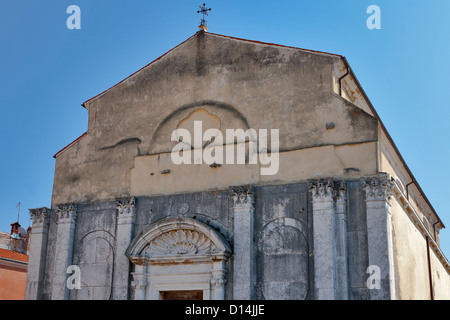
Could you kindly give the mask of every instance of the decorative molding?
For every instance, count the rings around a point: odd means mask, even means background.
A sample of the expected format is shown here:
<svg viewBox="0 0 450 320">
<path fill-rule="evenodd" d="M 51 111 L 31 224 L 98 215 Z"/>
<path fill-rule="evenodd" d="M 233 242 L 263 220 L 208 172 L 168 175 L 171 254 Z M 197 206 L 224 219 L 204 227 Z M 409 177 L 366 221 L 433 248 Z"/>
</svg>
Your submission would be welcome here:
<svg viewBox="0 0 450 320">
<path fill-rule="evenodd" d="M 194 230 L 188 230 L 181 229 L 177 230 L 173 230 L 160 235 L 151 241 L 144 251 L 146 256 L 167 255 L 187 255 L 202 254 L 219 251 L 217 247 L 211 240 L 211 239 L 202 233 Z"/>
<path fill-rule="evenodd" d="M 223 255 L 224 259 L 230 255 L 232 251 L 230 247 L 223 237 L 209 226 L 197 220 L 188 218 L 180 218 L 167 218 L 154 223 L 145 230 L 140 233 L 131 243 L 127 249 L 126 254 L 129 258 L 146 257 L 143 253 L 146 248 L 148 248 L 150 243 L 159 238 L 164 239 L 163 236 L 176 232 L 180 230 L 183 234 L 189 231 L 192 233 L 202 234 L 209 239 L 214 246 L 214 256 L 218 256 Z M 184 236 L 192 242 L 195 236 L 192 234 L 188 236 L 185 234 Z M 187 255 L 172 255 L 175 257 L 181 257 Z M 200 255 L 198 251 L 196 255 Z M 201 248 L 200 252 L 204 250 Z M 173 235 L 175 238 L 177 235 Z"/>
<path fill-rule="evenodd" d="M 231 187 L 231 195 L 233 199 L 233 207 L 245 207 L 254 206 L 255 200 L 253 186 L 237 186 L 235 187 Z"/>
<path fill-rule="evenodd" d="M 29 209 L 30 217 L 32 221 L 32 227 L 34 228 L 39 227 L 43 227 L 48 225 L 50 216 L 51 216 L 52 210 L 48 208 L 44 207 L 40 208 L 34 209 Z"/>
<path fill-rule="evenodd" d="M 139 257 L 131 257 L 130 260 L 133 264 L 140 266 L 145 266 L 143 265 L 147 264 L 147 260 L 146 257 L 142 257 L 138 256 Z"/>
<path fill-rule="evenodd" d="M 225 284 L 226 266 L 225 262 L 231 254 L 231 249 L 222 236 L 209 226 L 195 219 L 177 217 L 179 218 L 168 218 L 155 222 L 134 239 L 127 250 L 126 255 L 134 265 L 135 272 L 132 271 L 135 300 L 152 299 L 160 299 L 159 292 L 174 290 L 203 290 L 203 299 L 225 299 Z"/>
<path fill-rule="evenodd" d="M 389 201 L 393 193 L 394 188 L 395 184 L 392 178 L 387 174 L 381 174 L 375 177 L 365 177 L 361 178 L 362 189 L 366 192 L 366 201 Z"/>
<path fill-rule="evenodd" d="M 226 286 L 224 285 L 228 282 L 226 280 L 221 278 L 220 279 L 213 278 L 210 282 L 213 287 L 217 287 L 215 288 Z"/>
<path fill-rule="evenodd" d="M 77 208 L 76 204 L 62 204 L 64 205 L 60 205 L 56 206 L 56 214 L 58 218 L 58 223 L 63 223 L 70 222 L 74 223 L 77 217 Z"/>
<path fill-rule="evenodd" d="M 177 209 L 178 213 L 182 215 L 186 215 L 189 210 L 189 203 L 185 202 L 178 204 L 178 208 Z"/>
</svg>

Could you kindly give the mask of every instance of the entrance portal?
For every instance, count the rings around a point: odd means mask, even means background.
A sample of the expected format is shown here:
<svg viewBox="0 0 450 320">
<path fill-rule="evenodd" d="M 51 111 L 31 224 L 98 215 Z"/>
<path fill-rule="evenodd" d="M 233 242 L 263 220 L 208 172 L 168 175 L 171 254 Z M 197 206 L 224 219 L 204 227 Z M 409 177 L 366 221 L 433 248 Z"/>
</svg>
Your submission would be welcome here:
<svg viewBox="0 0 450 320">
<path fill-rule="evenodd" d="M 194 219 L 184 218 L 169 218 L 158 221 L 151 225 L 134 239 L 127 250 L 127 255 L 133 264 L 132 269 L 134 296 L 136 300 L 156 300 L 160 299 L 167 300 L 223 300 L 225 296 L 225 290 L 227 269 L 226 262 L 231 253 L 231 249 L 221 235 L 205 224 Z"/>
</svg>

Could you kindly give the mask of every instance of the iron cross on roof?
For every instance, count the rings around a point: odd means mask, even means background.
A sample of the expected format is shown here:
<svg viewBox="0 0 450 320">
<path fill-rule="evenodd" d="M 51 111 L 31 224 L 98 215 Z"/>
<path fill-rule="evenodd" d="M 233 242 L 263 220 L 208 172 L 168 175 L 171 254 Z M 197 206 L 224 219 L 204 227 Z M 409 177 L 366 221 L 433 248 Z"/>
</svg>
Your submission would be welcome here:
<svg viewBox="0 0 450 320">
<path fill-rule="evenodd" d="M 196 12 L 198 13 L 202 13 L 202 17 L 200 25 L 201 28 L 203 26 L 206 27 L 207 23 L 205 16 L 208 16 L 208 11 L 211 11 L 211 8 L 206 8 L 206 4 L 204 3 L 203 2 L 203 6 L 199 6 L 200 8 L 201 9 Z"/>
</svg>

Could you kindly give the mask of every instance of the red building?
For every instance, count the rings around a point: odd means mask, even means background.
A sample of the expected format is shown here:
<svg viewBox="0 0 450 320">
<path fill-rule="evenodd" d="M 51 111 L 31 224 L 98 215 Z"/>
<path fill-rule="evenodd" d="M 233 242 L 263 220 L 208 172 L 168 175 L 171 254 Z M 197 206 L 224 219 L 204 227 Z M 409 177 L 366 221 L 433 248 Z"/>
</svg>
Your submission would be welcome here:
<svg viewBox="0 0 450 320">
<path fill-rule="evenodd" d="M 26 279 L 28 266 L 28 251 L 30 227 L 28 231 L 20 227 L 22 226 L 17 222 L 11 224 L 11 233 L 1 233 L 0 238 L 0 300 L 23 300 L 25 297 Z"/>
<path fill-rule="evenodd" d="M 28 262 L 28 256 L 25 254 L 10 250 L 0 248 L 0 300 L 23 300 L 25 296 L 26 279 Z"/>
</svg>

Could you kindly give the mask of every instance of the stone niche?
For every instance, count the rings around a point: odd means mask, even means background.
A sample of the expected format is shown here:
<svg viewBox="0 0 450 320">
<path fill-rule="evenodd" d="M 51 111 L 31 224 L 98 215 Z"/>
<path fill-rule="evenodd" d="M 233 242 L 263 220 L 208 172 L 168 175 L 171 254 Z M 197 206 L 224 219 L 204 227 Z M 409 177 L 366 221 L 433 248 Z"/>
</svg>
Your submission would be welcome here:
<svg viewBox="0 0 450 320">
<path fill-rule="evenodd" d="M 156 300 L 163 299 L 168 292 L 202 292 L 201 298 L 205 300 L 225 300 L 225 286 L 227 278 L 226 262 L 231 254 L 231 248 L 219 234 L 208 226 L 196 220 L 188 218 L 168 218 L 154 223 L 137 235 L 128 248 L 127 255 L 132 263 L 132 283 L 134 300 Z"/>
<path fill-rule="evenodd" d="M 299 300 L 310 299 L 313 288 L 312 279 L 313 274 L 311 254 L 312 249 L 311 218 L 311 211 L 306 184 L 294 184 L 279 186 L 268 186 L 255 188 L 257 197 L 264 200 L 256 203 L 255 213 L 256 279 L 256 298 L 264 300 Z"/>
</svg>

